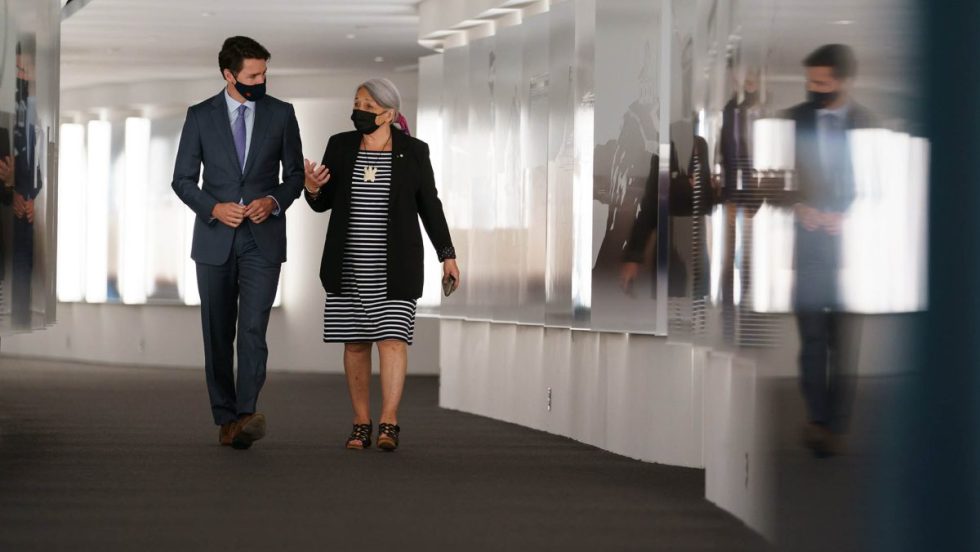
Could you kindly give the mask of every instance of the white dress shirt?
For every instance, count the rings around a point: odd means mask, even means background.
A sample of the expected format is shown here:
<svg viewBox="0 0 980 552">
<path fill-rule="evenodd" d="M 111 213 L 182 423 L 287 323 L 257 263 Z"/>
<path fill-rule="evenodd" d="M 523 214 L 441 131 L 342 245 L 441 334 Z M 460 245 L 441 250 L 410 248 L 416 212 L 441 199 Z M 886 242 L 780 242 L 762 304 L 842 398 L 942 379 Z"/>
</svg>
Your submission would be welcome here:
<svg viewBox="0 0 980 552">
<path fill-rule="evenodd" d="M 245 139 L 245 146 L 244 159 L 248 160 L 248 155 L 252 137 L 252 132 L 254 124 L 255 102 L 247 100 L 244 104 L 247 107 L 244 113 L 246 134 Z M 238 116 L 238 109 L 242 104 L 231 96 L 226 88 L 224 92 L 231 126 L 232 133 L 234 136 L 234 126 Z M 273 196 L 269 195 L 276 204 L 276 208 L 272 212 L 272 216 L 278 216 L 281 211 L 278 202 Z M 243 197 L 239 203 L 244 204 Z M 244 164 L 241 170 L 244 172 Z"/>
</svg>

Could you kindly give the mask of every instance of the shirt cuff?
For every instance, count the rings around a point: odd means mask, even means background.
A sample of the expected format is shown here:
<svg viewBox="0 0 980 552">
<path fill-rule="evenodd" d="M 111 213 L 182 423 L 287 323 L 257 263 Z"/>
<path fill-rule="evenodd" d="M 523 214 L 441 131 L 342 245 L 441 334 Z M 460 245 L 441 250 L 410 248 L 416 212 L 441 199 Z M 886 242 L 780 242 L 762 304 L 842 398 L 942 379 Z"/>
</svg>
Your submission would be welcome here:
<svg viewBox="0 0 980 552">
<path fill-rule="evenodd" d="M 443 262 L 448 259 L 456 259 L 456 255 L 455 250 L 453 246 L 447 246 L 437 250 L 439 262 Z"/>
<path fill-rule="evenodd" d="M 276 205 L 276 207 L 271 214 L 274 216 L 279 216 L 281 212 L 281 210 L 280 205 L 278 201 L 275 197 L 271 195 L 267 195 L 266 197 L 273 199 Z"/>
</svg>

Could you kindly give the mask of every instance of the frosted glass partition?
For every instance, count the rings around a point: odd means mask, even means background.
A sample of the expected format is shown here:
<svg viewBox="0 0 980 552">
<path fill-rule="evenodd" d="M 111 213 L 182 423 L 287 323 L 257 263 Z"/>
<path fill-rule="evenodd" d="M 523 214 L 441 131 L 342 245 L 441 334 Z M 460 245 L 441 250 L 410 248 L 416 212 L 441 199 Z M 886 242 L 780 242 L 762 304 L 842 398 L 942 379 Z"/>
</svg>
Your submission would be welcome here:
<svg viewBox="0 0 980 552">
<path fill-rule="evenodd" d="M 464 273 L 464 292 L 424 304 L 423 311 L 444 316 L 669 336 L 675 340 L 765 346 L 779 339 L 787 324 L 781 316 L 794 308 L 798 230 L 791 206 L 800 200 L 801 171 L 815 156 L 785 110 L 806 101 L 803 59 L 822 44 L 850 44 L 861 68 L 851 86 L 853 101 L 875 115 L 872 130 L 848 134 L 849 153 L 840 159 L 856 196 L 844 217 L 837 279 L 844 309 L 857 312 L 904 312 L 924 308 L 927 142 L 915 136 L 915 97 L 911 6 L 901 1 L 885 11 L 883 0 L 867 0 L 816 7 L 796 0 L 571 0 L 551 2 L 549 10 L 423 61 L 420 67 L 420 138 L 439 141 L 440 185 Z M 898 269 L 903 274 L 883 288 L 874 283 Z M 903 249 L 888 246 L 888 236 L 902 236 Z"/>
<path fill-rule="evenodd" d="M 0 335 L 42 328 L 54 322 L 56 314 L 56 288 L 58 196 L 57 190 L 60 80 L 60 34 L 61 6 L 59 0 L 0 0 L 0 158 L 9 169 L 0 173 Z M 73 152 L 76 162 L 81 158 L 78 152 Z"/>
<path fill-rule="evenodd" d="M 595 17 L 595 114 L 593 164 L 593 223 L 592 326 L 600 329 L 647 333 L 657 330 L 658 309 L 666 303 L 657 301 L 657 264 L 655 243 L 659 234 L 658 196 L 661 103 L 660 76 L 662 52 L 660 3 L 640 0 L 598 1 Z M 634 273 L 631 281 L 623 278 L 624 260 L 632 261 Z"/>
</svg>

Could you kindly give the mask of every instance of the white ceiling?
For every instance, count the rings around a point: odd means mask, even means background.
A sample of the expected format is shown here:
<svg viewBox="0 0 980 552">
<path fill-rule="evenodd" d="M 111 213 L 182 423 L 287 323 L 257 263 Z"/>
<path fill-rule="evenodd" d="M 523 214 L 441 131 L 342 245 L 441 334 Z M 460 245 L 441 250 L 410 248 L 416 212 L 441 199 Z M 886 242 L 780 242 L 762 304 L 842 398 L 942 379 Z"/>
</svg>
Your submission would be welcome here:
<svg viewBox="0 0 980 552">
<path fill-rule="evenodd" d="M 419 57 L 430 52 L 418 45 L 418 0 L 144 0 L 91 0 L 62 24 L 62 88 L 74 88 L 99 84 L 214 77 L 218 80 L 217 55 L 224 38 L 234 35 L 247 35 L 259 41 L 271 52 L 270 75 L 335 73 L 359 69 L 391 71 L 415 65 Z"/>
</svg>

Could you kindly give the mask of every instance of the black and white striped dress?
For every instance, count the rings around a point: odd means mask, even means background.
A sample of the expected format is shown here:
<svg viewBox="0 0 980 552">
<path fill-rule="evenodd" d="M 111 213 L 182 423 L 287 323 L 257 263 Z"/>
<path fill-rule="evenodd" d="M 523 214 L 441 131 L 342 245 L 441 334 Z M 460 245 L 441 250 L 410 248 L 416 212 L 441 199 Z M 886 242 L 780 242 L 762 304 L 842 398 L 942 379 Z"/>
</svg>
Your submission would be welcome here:
<svg viewBox="0 0 980 552">
<path fill-rule="evenodd" d="M 391 173 L 391 152 L 358 151 L 351 186 L 351 199 L 349 224 L 344 252 L 341 294 L 328 293 L 324 309 L 324 326 L 323 341 L 328 342 L 372 342 L 389 339 L 401 340 L 411 345 L 413 340 L 416 306 L 415 300 L 387 300 L 387 222 Z M 372 167 L 376 171 L 371 182 Z"/>
</svg>

